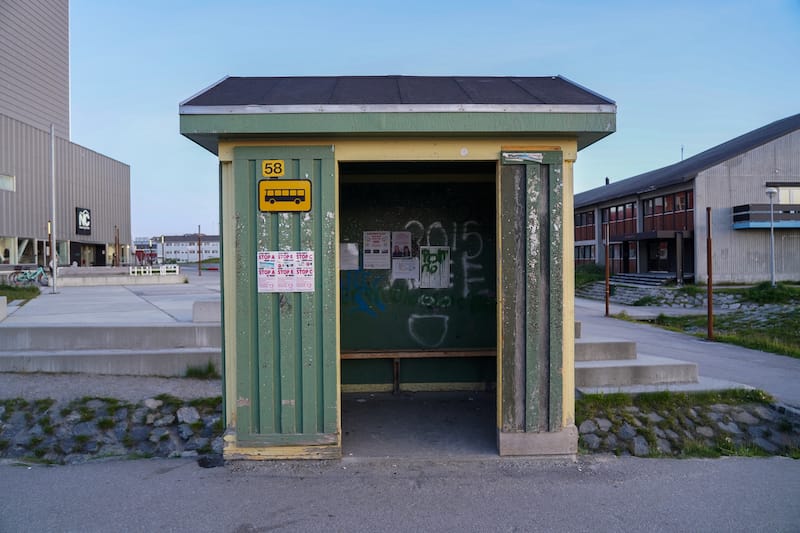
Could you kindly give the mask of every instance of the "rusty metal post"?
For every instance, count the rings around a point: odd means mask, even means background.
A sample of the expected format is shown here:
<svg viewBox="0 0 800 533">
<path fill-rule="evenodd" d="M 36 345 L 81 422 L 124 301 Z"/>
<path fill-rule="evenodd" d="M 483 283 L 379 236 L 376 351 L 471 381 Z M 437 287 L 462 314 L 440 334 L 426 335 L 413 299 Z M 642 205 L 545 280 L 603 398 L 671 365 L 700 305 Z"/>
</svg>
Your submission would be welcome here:
<svg viewBox="0 0 800 533">
<path fill-rule="evenodd" d="M 710 341 L 714 339 L 713 306 L 713 283 L 712 260 L 712 238 L 711 215 L 711 207 L 706 207 L 707 223 L 707 270 L 708 274 L 707 287 L 707 298 L 708 304 L 707 317 L 707 337 Z"/>
<path fill-rule="evenodd" d="M 609 221 L 606 221 L 605 250 L 605 315 L 607 318 L 610 314 L 609 306 L 610 308 L 610 259 L 609 252 L 610 248 L 609 241 L 610 236 L 609 227 Z"/>
</svg>

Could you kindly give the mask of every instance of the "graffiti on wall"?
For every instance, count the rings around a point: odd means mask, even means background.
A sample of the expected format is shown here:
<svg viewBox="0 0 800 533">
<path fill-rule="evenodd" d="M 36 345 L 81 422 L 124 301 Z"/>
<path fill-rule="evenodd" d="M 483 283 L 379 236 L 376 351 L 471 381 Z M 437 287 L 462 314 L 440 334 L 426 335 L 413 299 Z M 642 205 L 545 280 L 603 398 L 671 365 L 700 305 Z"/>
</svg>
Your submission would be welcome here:
<svg viewBox="0 0 800 533">
<path fill-rule="evenodd" d="M 412 253 L 420 259 L 420 279 L 394 279 L 385 271 L 372 270 L 342 271 L 341 303 L 344 309 L 373 318 L 378 318 L 401 307 L 407 315 L 392 317 L 397 327 L 403 327 L 408 338 L 416 345 L 426 348 L 435 348 L 447 343 L 449 334 L 459 316 L 494 311 L 494 279 L 487 280 L 484 263 L 492 264 L 494 257 L 485 248 L 484 238 L 479 231 L 481 224 L 475 220 L 443 224 L 440 220 L 429 223 L 414 219 L 406 222 L 403 227 L 412 234 Z"/>
</svg>

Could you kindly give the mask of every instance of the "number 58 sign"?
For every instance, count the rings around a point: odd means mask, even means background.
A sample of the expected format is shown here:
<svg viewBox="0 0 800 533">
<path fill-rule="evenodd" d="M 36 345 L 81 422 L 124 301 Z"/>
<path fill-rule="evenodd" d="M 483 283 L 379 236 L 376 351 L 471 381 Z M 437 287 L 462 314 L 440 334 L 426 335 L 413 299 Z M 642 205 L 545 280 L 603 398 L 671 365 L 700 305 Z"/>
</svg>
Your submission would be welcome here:
<svg viewBox="0 0 800 533">
<path fill-rule="evenodd" d="M 271 178 L 277 177 L 281 177 L 285 175 L 285 164 L 284 160 L 262 160 L 262 173 L 263 177 Z"/>
</svg>

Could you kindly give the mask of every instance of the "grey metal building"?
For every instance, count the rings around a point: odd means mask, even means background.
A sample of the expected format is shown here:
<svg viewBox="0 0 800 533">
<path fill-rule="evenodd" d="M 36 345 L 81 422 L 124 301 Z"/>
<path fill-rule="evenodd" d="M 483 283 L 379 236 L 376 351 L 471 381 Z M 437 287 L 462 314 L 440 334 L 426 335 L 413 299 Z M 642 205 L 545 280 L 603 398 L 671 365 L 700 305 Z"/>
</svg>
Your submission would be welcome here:
<svg viewBox="0 0 800 533">
<path fill-rule="evenodd" d="M 657 273 L 696 279 L 705 283 L 708 279 L 706 243 L 709 230 L 706 210 L 710 208 L 711 222 L 713 279 L 717 281 L 750 283 L 771 279 L 773 267 L 776 280 L 800 280 L 800 113 L 774 122 L 718 145 L 683 161 L 575 195 L 575 264 L 591 262 L 605 264 L 604 247 L 607 227 L 609 236 L 609 266 L 613 273 Z M 770 250 L 771 230 L 774 236 L 774 250 Z"/>
<path fill-rule="evenodd" d="M 49 237 L 54 234 L 59 265 L 75 264 L 100 266 L 129 261 L 131 252 L 130 166 L 70 142 L 69 83 L 69 4 L 67 0 L 0 0 L 0 126 L 0 264 L 49 264 Z"/>
</svg>

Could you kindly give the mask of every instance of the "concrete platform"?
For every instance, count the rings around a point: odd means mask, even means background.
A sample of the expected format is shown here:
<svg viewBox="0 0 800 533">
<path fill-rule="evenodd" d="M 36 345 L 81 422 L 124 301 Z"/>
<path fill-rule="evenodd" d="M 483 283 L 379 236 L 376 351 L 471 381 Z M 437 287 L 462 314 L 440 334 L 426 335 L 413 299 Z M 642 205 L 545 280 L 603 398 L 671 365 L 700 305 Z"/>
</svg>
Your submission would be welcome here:
<svg viewBox="0 0 800 533">
<path fill-rule="evenodd" d="M 700 392 L 735 389 L 752 389 L 754 388 L 741 383 L 699 376 L 697 382 L 691 383 L 667 383 L 648 385 L 613 386 L 599 387 L 577 387 L 578 394 L 609 394 L 614 393 L 637 394 L 653 392 L 669 391 L 676 392 Z"/>
<path fill-rule="evenodd" d="M 145 376 L 178 377 L 185 376 L 190 368 L 205 369 L 211 362 L 219 373 L 221 366 L 220 348 L 174 348 L 148 351 L 138 350 L 98 350 L 27 351 L 15 353 L 0 353 L 0 372 L 45 373 L 68 373 L 131 376 Z"/>
<path fill-rule="evenodd" d="M 636 343 L 628 341 L 576 341 L 575 346 L 575 361 L 622 360 L 631 360 L 636 359 L 637 355 L 636 350 Z"/>
<path fill-rule="evenodd" d="M 696 383 L 698 379 L 697 364 L 660 357 L 639 355 L 636 360 L 612 361 L 590 361 L 576 362 L 575 369 L 575 380 L 577 388 L 586 387 L 616 387 L 634 385 L 653 385 L 669 383 Z"/>
</svg>

